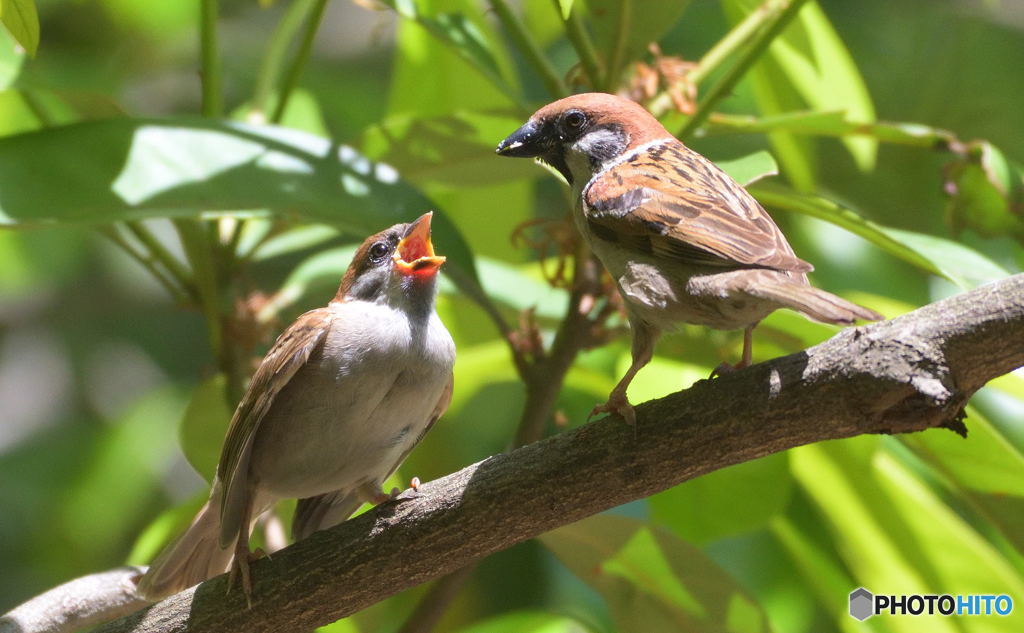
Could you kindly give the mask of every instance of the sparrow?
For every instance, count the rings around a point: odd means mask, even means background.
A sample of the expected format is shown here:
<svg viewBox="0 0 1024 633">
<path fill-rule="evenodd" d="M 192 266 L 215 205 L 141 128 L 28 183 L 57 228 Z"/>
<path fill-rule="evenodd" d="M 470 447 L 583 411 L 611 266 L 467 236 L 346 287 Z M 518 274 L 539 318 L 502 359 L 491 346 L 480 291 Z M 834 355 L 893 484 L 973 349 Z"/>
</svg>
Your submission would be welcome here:
<svg viewBox="0 0 1024 633">
<path fill-rule="evenodd" d="M 624 98 L 600 92 L 571 96 L 546 105 L 496 147 L 499 156 L 536 158 L 560 173 L 572 188 L 573 222 L 616 283 L 625 303 L 632 331 L 632 365 L 612 391 L 606 403 L 596 406 L 590 415 L 615 411 L 633 426 L 636 418 L 625 391 L 639 370 L 649 362 L 660 333 L 673 330 L 679 322 L 745 332 L 741 362 L 720 365 L 715 374 L 745 367 L 751 363 L 752 331 L 759 321 L 779 307 L 790 308 L 813 320 L 835 324 L 852 324 L 856 319 L 881 320 L 879 314 L 809 285 L 806 274 L 814 268 L 796 255 L 771 217 L 742 186 L 711 162 L 676 139 L 641 105 Z"/>
<path fill-rule="evenodd" d="M 305 313 L 283 332 L 262 361 L 234 413 L 225 438 L 209 499 L 184 533 L 161 552 L 137 585 L 139 594 L 154 601 L 229 570 L 240 575 L 247 601 L 251 594 L 248 542 L 254 520 L 280 499 L 298 498 L 292 528 L 295 541 L 346 520 L 363 502 L 379 503 L 392 498 L 380 489 L 385 479 L 392 474 L 447 408 L 452 394 L 455 347 L 451 336 L 434 310 L 437 274 L 446 257 L 435 255 L 430 238 L 431 212 L 408 224 L 398 224 L 366 239 L 358 249 L 329 305 Z"/>
</svg>

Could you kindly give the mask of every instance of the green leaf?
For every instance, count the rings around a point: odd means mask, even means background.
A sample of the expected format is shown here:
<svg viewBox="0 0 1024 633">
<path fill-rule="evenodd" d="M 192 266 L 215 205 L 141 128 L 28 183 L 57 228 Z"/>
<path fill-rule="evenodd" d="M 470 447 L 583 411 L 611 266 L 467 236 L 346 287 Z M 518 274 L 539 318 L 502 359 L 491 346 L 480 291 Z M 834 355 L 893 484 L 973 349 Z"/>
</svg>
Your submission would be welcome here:
<svg viewBox="0 0 1024 633">
<path fill-rule="evenodd" d="M 416 189 L 402 181 L 398 172 L 388 164 L 372 162 L 350 147 L 339 146 L 323 138 L 284 128 L 198 120 L 169 121 L 119 119 L 69 125 L 0 139 L 0 170 L 9 180 L 0 193 L 0 225 L 24 226 L 57 223 L 93 223 L 166 216 L 196 216 L 206 212 L 277 213 L 302 217 L 347 230 L 360 238 L 398 222 L 408 221 L 436 206 Z M 482 300 L 470 249 L 460 233 L 440 209 L 433 221 L 434 242 L 448 258 L 447 273 L 472 297 Z"/>
<path fill-rule="evenodd" d="M 610 58 L 610 53 L 618 44 L 617 39 L 624 21 L 626 42 L 623 51 L 623 60 L 627 62 L 644 56 L 650 43 L 659 41 L 678 21 L 690 3 L 690 0 L 678 0 L 654 2 L 641 0 L 628 2 L 621 0 L 586 0 L 588 15 L 587 23 L 593 27 L 596 47 Z M 624 13 L 624 7 L 628 12 Z"/>
<path fill-rule="evenodd" d="M 558 0 L 561 16 L 563 20 L 567 20 L 571 14 L 574 1 L 572 0 Z"/>
<path fill-rule="evenodd" d="M 825 220 L 861 237 L 883 250 L 926 271 L 947 279 L 967 290 L 986 282 L 1008 276 L 1010 273 L 981 254 L 961 244 L 941 238 L 885 227 L 865 219 L 852 210 L 822 197 L 802 194 L 767 185 L 759 185 L 751 191 L 761 203 L 769 207 L 781 208 Z"/>
<path fill-rule="evenodd" d="M 539 611 L 532 610 L 507 613 L 478 622 L 459 630 L 459 633 L 506 633 L 510 632 L 523 633 L 588 633 L 589 629 L 574 619 L 565 616 Z"/>
<path fill-rule="evenodd" d="M 995 280 L 1004 278 L 1013 274 L 978 252 L 960 243 L 939 237 L 884 227 L 884 232 L 927 258 L 941 271 L 942 275 L 963 289 L 970 289 Z"/>
<path fill-rule="evenodd" d="M 0 91 L 8 89 L 18 76 L 24 61 L 25 53 L 21 50 L 19 50 L 11 36 L 5 29 L 0 29 Z"/>
<path fill-rule="evenodd" d="M 745 633 L 768 630 L 766 616 L 754 599 L 702 552 L 662 529 L 623 516 L 599 515 L 545 534 L 539 538 L 573 573 L 602 594 L 620 631 L 624 633 L 651 633 L 687 631 L 715 631 Z"/>
<path fill-rule="evenodd" d="M 862 437 L 838 442 L 830 442 L 801 447 L 790 452 L 794 475 L 822 512 L 839 552 L 859 585 L 888 592 L 908 593 L 1005 593 L 1017 595 L 1024 591 L 1024 580 L 1002 556 L 970 525 L 961 518 L 893 456 L 881 448 L 877 438 Z M 963 618 L 955 624 L 950 620 L 930 618 L 907 629 L 934 632 L 1000 630 L 992 628 L 982 619 Z"/>
<path fill-rule="evenodd" d="M 755 96 L 762 112 L 769 115 L 781 114 L 801 103 L 822 111 L 843 110 L 851 120 L 861 123 L 872 123 L 875 117 L 874 108 L 865 84 L 851 56 L 817 2 L 808 2 L 803 6 L 794 22 L 769 47 L 767 56 L 758 62 L 751 71 Z M 787 169 L 787 176 L 794 178 L 789 172 L 792 167 L 797 172 L 794 182 L 802 191 L 813 187 L 810 148 L 783 132 L 773 132 L 771 139 L 778 155 Z M 865 171 L 873 168 L 878 144 L 869 137 L 849 137 L 842 140 L 859 167 Z M 731 23 L 736 24 L 752 11 L 759 10 L 761 0 L 726 0 L 723 5 Z"/>
<path fill-rule="evenodd" d="M 227 402 L 226 381 L 224 374 L 218 373 L 197 386 L 185 411 L 179 426 L 179 437 L 183 452 L 189 462 L 208 482 L 212 482 L 220 456 L 221 449 L 233 411 Z"/>
<path fill-rule="evenodd" d="M 400 114 L 389 117 L 378 125 L 367 128 L 360 146 L 368 156 L 395 166 L 405 178 L 418 183 L 435 183 L 460 187 L 492 184 L 535 177 L 538 172 L 532 161 L 509 161 L 498 166 L 494 152 L 496 141 L 521 124 L 520 116 L 506 113 L 478 112 L 457 112 L 439 116 L 427 117 L 417 114 Z"/>
<path fill-rule="evenodd" d="M 973 229 L 986 236 L 1009 235 L 1024 243 L 1024 176 L 1020 167 L 1008 160 L 999 149 L 987 142 L 976 142 L 970 147 L 966 157 L 947 166 L 947 178 L 946 191 L 950 198 L 948 213 L 955 230 Z"/>
<path fill-rule="evenodd" d="M 786 454 L 779 453 L 725 468 L 684 483 L 649 498 L 653 518 L 669 527 L 687 542 L 702 545 L 721 538 L 758 530 L 766 526 L 774 516 L 785 509 L 790 496 L 792 482 Z"/>
<path fill-rule="evenodd" d="M 741 185 L 745 186 L 769 176 L 778 175 L 778 166 L 771 154 L 767 151 L 761 150 L 733 160 L 715 161 L 716 165 L 722 169 Z"/>
<path fill-rule="evenodd" d="M 882 142 L 934 149 L 945 149 L 959 142 L 954 134 L 950 131 L 916 123 L 900 122 L 886 122 L 864 123 L 851 120 L 847 111 L 795 111 L 772 116 L 759 117 L 723 114 L 717 114 L 707 126 L 706 132 L 708 136 L 725 133 L 787 133 L 824 136 L 867 136 Z"/>
<path fill-rule="evenodd" d="M 353 618 L 343 618 L 333 623 L 316 629 L 316 633 L 360 633 L 360 629 Z"/>
<path fill-rule="evenodd" d="M 33 0 L 0 0 L 0 20 L 14 38 L 27 52 L 30 57 L 35 57 L 39 41 L 39 22 L 36 7 Z"/>
<path fill-rule="evenodd" d="M 827 613 L 835 614 L 837 627 L 847 633 L 863 633 L 867 631 L 889 632 L 877 617 L 859 624 L 848 616 L 848 593 L 859 585 L 849 574 L 832 548 L 815 540 L 802 523 L 810 522 L 795 520 L 789 516 L 779 516 L 771 522 L 771 532 L 780 545 L 788 554 L 803 577 L 808 592 L 814 594 Z"/>
<path fill-rule="evenodd" d="M 394 10 L 402 17 L 416 22 L 504 91 L 508 90 L 496 59 L 485 37 L 478 27 L 461 13 L 442 13 L 435 16 L 428 16 L 421 12 L 415 0 L 380 0 Z"/>
<path fill-rule="evenodd" d="M 1018 450 L 983 416 L 974 408 L 968 405 L 966 422 L 969 432 L 967 440 L 952 433 L 921 433 L 902 436 L 901 439 L 927 462 L 959 484 L 980 492 L 1002 495 L 1013 495 L 1024 498 L 1024 455 Z"/>
<path fill-rule="evenodd" d="M 208 498 L 208 492 L 204 491 L 186 503 L 171 507 L 160 514 L 144 528 L 136 539 L 126 560 L 126 564 L 140 565 L 149 563 L 157 556 L 165 545 L 182 532 Z"/>
<path fill-rule="evenodd" d="M 57 519 L 65 525 L 74 525 L 76 529 L 68 533 L 70 546 L 87 549 L 95 554 L 109 555 L 131 539 L 140 514 L 151 500 L 152 492 L 163 472 L 163 465 L 170 461 L 175 444 L 173 430 L 184 404 L 181 392 L 168 386 L 148 392 L 129 408 L 122 417 L 106 428 L 96 446 L 83 446 L 84 454 L 80 456 L 84 464 L 81 472 L 64 490 L 64 496 Z M 111 492 L 117 490 L 116 504 L 111 502 Z M 115 511 L 97 510 L 116 507 Z"/>
<path fill-rule="evenodd" d="M 261 242 L 253 251 L 253 260 L 264 260 L 312 248 L 327 241 L 338 238 L 341 234 L 336 228 L 320 224 L 298 226 L 285 231 Z"/>
</svg>

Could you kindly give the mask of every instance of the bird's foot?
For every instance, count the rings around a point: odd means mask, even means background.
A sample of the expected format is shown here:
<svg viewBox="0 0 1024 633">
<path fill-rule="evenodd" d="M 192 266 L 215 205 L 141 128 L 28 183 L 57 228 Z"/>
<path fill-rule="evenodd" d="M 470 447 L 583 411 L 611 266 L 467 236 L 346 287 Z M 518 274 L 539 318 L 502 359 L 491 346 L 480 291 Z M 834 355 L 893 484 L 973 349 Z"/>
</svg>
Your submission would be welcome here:
<svg viewBox="0 0 1024 633">
<path fill-rule="evenodd" d="M 393 487 L 389 493 L 385 493 L 382 489 L 367 486 L 360 491 L 362 500 L 373 505 L 378 505 L 396 500 L 400 501 L 417 497 L 417 491 L 420 484 L 419 479 L 414 477 L 411 486 L 414 494 L 401 497 L 403 491 L 397 487 Z"/>
<path fill-rule="evenodd" d="M 593 408 L 588 417 L 588 421 L 596 415 L 603 413 L 616 413 L 621 416 L 626 423 L 634 428 L 634 433 L 636 426 L 636 417 L 634 408 L 628 401 L 625 395 L 614 391 L 610 396 L 608 401 L 602 404 L 597 405 Z"/>
<path fill-rule="evenodd" d="M 252 590 L 251 575 L 249 566 L 251 562 L 263 557 L 267 555 L 261 549 L 254 552 L 249 552 L 247 543 L 237 547 L 232 562 L 228 579 L 227 588 L 229 594 L 235 583 L 237 577 L 240 581 L 242 590 L 246 600 L 248 608 L 252 608 Z"/>
<path fill-rule="evenodd" d="M 735 364 L 731 364 L 724 362 L 720 364 L 715 368 L 714 368 L 709 376 L 709 379 L 713 379 L 719 376 L 723 376 L 745 368 L 749 366 L 750 362 L 741 361 Z"/>
</svg>

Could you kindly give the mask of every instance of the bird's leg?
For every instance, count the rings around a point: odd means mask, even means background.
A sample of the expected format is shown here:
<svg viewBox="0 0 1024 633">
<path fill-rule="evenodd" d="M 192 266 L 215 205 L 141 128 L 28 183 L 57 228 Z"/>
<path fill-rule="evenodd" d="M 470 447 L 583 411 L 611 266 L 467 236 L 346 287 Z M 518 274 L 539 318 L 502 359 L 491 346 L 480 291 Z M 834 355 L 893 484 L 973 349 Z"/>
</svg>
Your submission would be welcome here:
<svg viewBox="0 0 1024 633">
<path fill-rule="evenodd" d="M 756 322 L 744 329 L 743 350 L 740 362 L 733 364 L 723 362 L 716 367 L 712 372 L 709 378 L 712 378 L 745 368 L 751 365 L 752 357 L 752 333 L 757 324 Z"/>
<path fill-rule="evenodd" d="M 372 482 L 364 482 L 357 487 L 356 492 L 361 501 L 374 505 L 378 505 L 394 499 L 400 492 L 397 488 L 393 488 L 390 494 L 383 491 L 378 483 Z"/>
<path fill-rule="evenodd" d="M 641 368 L 650 362 L 652 357 L 656 339 L 659 332 L 655 328 L 637 319 L 633 319 L 632 362 L 628 370 L 609 395 L 608 401 L 593 408 L 587 420 L 600 413 L 617 413 L 631 426 L 635 429 L 636 419 L 634 408 L 629 402 L 627 396 L 627 388 Z"/>
<path fill-rule="evenodd" d="M 231 591 L 236 576 L 240 577 L 241 586 L 249 609 L 252 605 L 252 589 L 249 565 L 250 561 L 250 553 L 248 545 L 250 528 L 250 519 L 252 499 L 251 498 L 244 504 L 242 519 L 239 523 L 241 527 L 236 539 L 235 550 L 229 575 L 227 592 Z"/>
</svg>

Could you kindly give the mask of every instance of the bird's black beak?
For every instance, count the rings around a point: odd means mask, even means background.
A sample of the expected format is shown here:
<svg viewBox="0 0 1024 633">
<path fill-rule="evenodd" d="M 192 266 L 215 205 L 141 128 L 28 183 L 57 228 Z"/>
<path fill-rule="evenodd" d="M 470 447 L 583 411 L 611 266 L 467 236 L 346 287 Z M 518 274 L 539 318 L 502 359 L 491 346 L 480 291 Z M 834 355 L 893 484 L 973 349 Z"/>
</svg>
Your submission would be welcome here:
<svg viewBox="0 0 1024 633">
<path fill-rule="evenodd" d="M 547 144 L 543 139 L 541 133 L 541 126 L 532 120 L 526 123 L 499 143 L 496 149 L 496 153 L 501 156 L 514 157 L 536 157 L 545 153 L 548 149 Z"/>
</svg>

